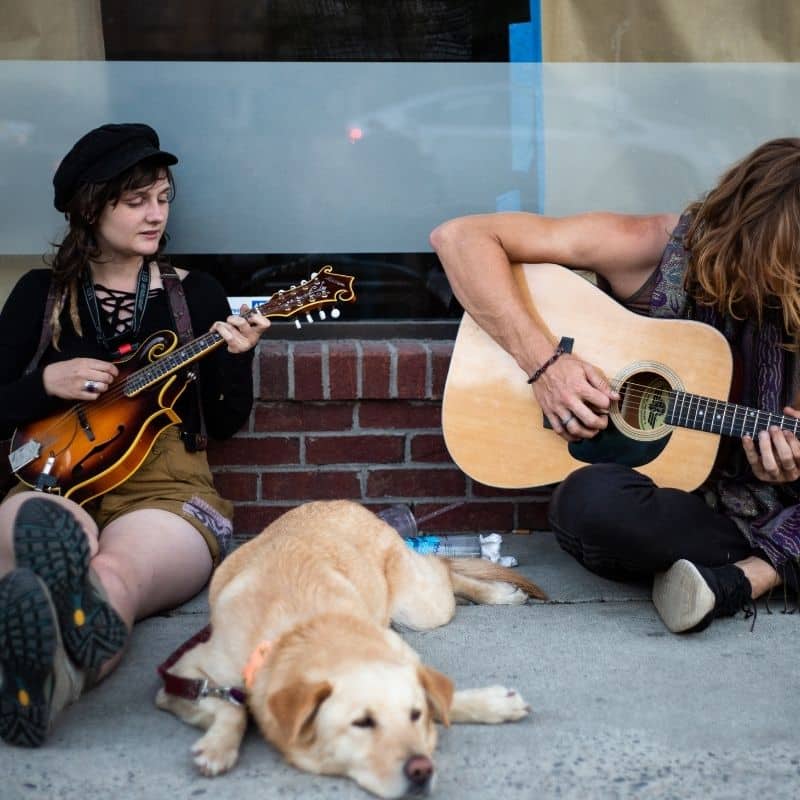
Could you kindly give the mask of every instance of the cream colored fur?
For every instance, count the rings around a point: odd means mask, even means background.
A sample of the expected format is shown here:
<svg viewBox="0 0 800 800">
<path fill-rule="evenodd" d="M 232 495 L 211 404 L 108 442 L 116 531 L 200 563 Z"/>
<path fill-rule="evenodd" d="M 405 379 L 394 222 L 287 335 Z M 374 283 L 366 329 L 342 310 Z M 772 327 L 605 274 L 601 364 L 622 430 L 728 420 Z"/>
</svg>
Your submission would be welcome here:
<svg viewBox="0 0 800 800">
<path fill-rule="evenodd" d="M 498 686 L 454 693 L 451 680 L 421 662 L 416 652 L 388 627 L 391 620 L 421 631 L 446 624 L 454 616 L 456 595 L 481 603 L 518 604 L 544 595 L 538 587 L 513 572 L 479 559 L 449 560 L 415 554 L 391 527 L 363 507 L 350 501 L 312 502 L 289 511 L 225 560 L 215 573 L 209 592 L 213 633 L 209 640 L 184 654 L 171 671 L 187 678 L 206 678 L 216 686 L 241 686 L 243 668 L 255 647 L 264 640 L 272 642 L 268 662 L 258 671 L 248 696 L 248 708 L 265 737 L 295 766 L 316 773 L 348 776 L 373 793 L 388 799 L 431 790 L 434 776 L 432 756 L 437 736 L 434 721 L 496 723 L 523 718 L 530 710 L 518 693 Z M 206 698 L 194 703 L 161 692 L 156 696 L 157 705 L 206 730 L 192 750 L 197 767 L 208 776 L 218 775 L 234 766 L 247 721 L 247 710 L 220 699 Z"/>
</svg>

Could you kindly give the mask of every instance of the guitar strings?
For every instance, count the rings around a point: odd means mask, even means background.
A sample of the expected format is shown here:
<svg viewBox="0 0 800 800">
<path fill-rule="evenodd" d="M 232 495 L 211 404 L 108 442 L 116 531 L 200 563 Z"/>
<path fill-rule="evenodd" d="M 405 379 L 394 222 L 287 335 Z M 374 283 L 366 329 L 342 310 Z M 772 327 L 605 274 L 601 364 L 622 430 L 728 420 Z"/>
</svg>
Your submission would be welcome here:
<svg viewBox="0 0 800 800">
<path fill-rule="evenodd" d="M 754 410 L 757 415 L 775 419 L 768 423 L 786 427 L 793 425 L 796 433 L 800 420 L 785 415 L 781 412 L 772 412 L 756 409 L 752 409 L 748 406 L 695 394 L 671 388 L 664 393 L 673 401 L 681 394 L 685 395 L 691 404 L 691 399 L 704 400 L 707 408 L 711 404 L 734 408 L 734 420 L 739 410 L 746 411 Z M 636 401 L 640 401 L 654 392 L 660 393 L 664 390 L 656 389 L 646 384 L 624 381 L 620 383 L 615 381 L 610 384 L 618 392 L 621 387 L 625 387 L 624 398 Z M 760 420 L 755 420 L 758 425 Z"/>
</svg>

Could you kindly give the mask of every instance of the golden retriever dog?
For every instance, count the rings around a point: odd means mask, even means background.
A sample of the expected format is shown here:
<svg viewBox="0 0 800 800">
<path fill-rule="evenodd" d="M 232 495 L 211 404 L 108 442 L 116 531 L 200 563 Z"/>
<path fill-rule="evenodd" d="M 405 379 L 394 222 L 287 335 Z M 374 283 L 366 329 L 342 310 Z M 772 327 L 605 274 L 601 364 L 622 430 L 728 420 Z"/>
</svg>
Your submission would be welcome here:
<svg viewBox="0 0 800 800">
<path fill-rule="evenodd" d="M 159 690 L 156 704 L 206 731 L 192 749 L 196 766 L 208 777 L 222 773 L 234 766 L 250 712 L 265 738 L 293 765 L 314 773 L 347 776 L 369 791 L 386 799 L 430 793 L 435 771 L 432 757 L 438 735 L 434 722 L 498 723 L 523 718 L 530 710 L 517 692 L 499 686 L 455 692 L 450 679 L 421 661 L 417 654 L 389 625 L 391 621 L 422 631 L 446 624 L 454 616 L 456 595 L 481 604 L 519 604 L 546 596 L 536 585 L 507 569 L 480 559 L 446 559 L 414 553 L 392 527 L 361 505 L 348 501 L 313 502 L 290 510 L 230 556 L 218 567 L 210 586 L 211 637 L 185 653 L 171 666 L 171 674 L 213 687 L 241 686 L 246 685 L 246 707 L 212 694 L 190 700 Z"/>
</svg>

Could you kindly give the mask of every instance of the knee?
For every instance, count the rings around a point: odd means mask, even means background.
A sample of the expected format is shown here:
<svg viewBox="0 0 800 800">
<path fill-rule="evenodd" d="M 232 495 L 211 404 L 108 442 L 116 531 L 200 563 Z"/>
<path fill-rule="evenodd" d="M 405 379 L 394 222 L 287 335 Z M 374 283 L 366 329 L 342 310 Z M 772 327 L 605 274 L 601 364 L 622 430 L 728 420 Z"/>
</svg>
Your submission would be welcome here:
<svg viewBox="0 0 800 800">
<path fill-rule="evenodd" d="M 621 505 L 626 502 L 625 495 L 631 484 L 640 480 L 640 476 L 629 468 L 616 464 L 597 464 L 581 468 L 569 476 L 558 486 L 553 495 L 549 510 L 550 523 L 556 533 L 566 533 L 584 540 L 588 538 L 604 538 L 606 531 L 619 527 Z"/>
</svg>

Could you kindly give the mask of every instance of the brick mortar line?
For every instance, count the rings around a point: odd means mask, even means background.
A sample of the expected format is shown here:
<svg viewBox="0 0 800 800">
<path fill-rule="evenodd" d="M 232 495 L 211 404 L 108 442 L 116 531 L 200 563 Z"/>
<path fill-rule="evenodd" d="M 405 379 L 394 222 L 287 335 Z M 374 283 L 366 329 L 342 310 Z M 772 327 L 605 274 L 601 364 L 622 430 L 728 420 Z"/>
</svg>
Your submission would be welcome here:
<svg viewBox="0 0 800 800">
<path fill-rule="evenodd" d="M 320 375 L 323 400 L 330 401 L 331 397 L 330 380 L 329 344 L 330 343 L 324 341 L 321 346 L 320 361 L 320 365 L 321 375 Z"/>
<path fill-rule="evenodd" d="M 390 361 L 389 366 L 389 399 L 398 399 L 398 355 L 397 350 L 394 344 L 390 342 L 385 342 L 389 350 L 389 357 Z"/>
<path fill-rule="evenodd" d="M 287 391 L 288 399 L 295 401 L 295 372 L 294 355 L 295 343 L 293 342 L 289 342 L 286 356 L 287 362 Z"/>
<path fill-rule="evenodd" d="M 358 401 L 363 397 L 363 344 L 361 340 L 355 340 L 356 360 L 356 393 L 357 397 L 353 400 Z"/>
</svg>

